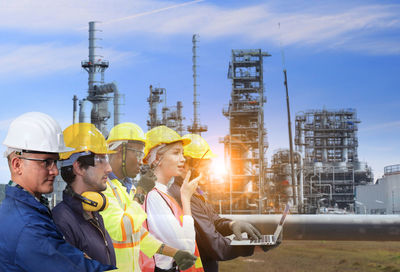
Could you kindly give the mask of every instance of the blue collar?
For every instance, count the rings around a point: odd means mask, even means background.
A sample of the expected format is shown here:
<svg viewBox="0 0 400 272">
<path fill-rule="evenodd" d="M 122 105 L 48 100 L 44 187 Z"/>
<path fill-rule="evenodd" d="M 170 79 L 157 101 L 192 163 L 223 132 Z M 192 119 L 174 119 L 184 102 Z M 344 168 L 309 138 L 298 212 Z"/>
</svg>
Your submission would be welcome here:
<svg viewBox="0 0 400 272">
<path fill-rule="evenodd" d="M 35 196 L 18 184 L 10 180 L 8 184 L 11 187 L 16 187 L 28 193 L 33 196 L 35 200 L 44 205 L 49 209 L 49 202 L 47 198 L 42 195 L 41 195 L 40 199 Z"/>
<path fill-rule="evenodd" d="M 132 189 L 133 183 L 131 179 L 126 177 L 126 179 L 125 177 L 123 181 L 119 180 L 117 176 L 112 172 L 107 176 L 112 180 L 114 180 L 114 179 L 119 181 L 121 185 L 123 185 L 126 189 L 126 190 L 129 195 L 130 190 Z"/>
</svg>

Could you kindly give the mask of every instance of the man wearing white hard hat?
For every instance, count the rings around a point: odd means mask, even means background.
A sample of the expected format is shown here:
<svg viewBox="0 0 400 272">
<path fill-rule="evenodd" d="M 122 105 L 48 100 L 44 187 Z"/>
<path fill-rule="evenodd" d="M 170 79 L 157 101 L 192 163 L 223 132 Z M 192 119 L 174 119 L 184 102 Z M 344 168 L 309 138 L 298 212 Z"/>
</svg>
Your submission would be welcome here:
<svg viewBox="0 0 400 272">
<path fill-rule="evenodd" d="M 28 112 L 15 119 L 10 125 L 6 138 L 3 143 L 7 147 L 6 154 L 11 175 L 11 179 L 6 189 L 6 196 L 0 207 L 0 271 L 103 271 L 115 268 L 109 265 L 103 265 L 96 261 L 86 258 L 82 252 L 65 241 L 53 221 L 46 199 L 41 195 L 53 192 L 53 181 L 59 173 L 57 166 L 60 152 L 72 151 L 73 149 L 65 147 L 61 128 L 53 118 L 45 114 L 37 112 Z"/>
</svg>

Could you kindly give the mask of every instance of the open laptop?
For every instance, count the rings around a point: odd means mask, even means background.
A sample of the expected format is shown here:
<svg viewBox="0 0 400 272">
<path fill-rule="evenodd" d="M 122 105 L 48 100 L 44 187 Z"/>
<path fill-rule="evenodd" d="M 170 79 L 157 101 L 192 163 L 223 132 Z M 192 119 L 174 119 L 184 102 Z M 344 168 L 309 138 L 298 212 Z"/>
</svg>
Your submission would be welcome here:
<svg viewBox="0 0 400 272">
<path fill-rule="evenodd" d="M 289 212 L 289 206 L 290 205 L 286 204 L 285 209 L 282 215 L 279 223 L 273 235 L 262 235 L 262 238 L 260 239 L 255 240 L 251 240 L 247 238 L 247 233 L 242 234 L 243 236 L 243 240 L 238 240 L 235 238 L 232 239 L 231 244 L 232 246 L 241 245 L 239 246 L 246 245 L 275 245 L 283 229 L 283 227 L 286 217 Z"/>
</svg>

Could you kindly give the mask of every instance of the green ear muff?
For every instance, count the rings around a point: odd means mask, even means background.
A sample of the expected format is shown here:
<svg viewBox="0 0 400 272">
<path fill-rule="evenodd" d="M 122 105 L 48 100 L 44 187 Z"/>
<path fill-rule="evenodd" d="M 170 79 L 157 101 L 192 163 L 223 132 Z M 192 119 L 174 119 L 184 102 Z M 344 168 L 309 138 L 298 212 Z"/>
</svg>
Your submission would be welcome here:
<svg viewBox="0 0 400 272">
<path fill-rule="evenodd" d="M 78 196 L 79 198 L 82 202 L 83 209 L 90 212 L 95 211 L 101 211 L 105 210 L 108 206 L 108 204 L 107 197 L 103 194 L 99 192 L 88 191 L 83 193 L 81 194 L 83 195 Z"/>
</svg>

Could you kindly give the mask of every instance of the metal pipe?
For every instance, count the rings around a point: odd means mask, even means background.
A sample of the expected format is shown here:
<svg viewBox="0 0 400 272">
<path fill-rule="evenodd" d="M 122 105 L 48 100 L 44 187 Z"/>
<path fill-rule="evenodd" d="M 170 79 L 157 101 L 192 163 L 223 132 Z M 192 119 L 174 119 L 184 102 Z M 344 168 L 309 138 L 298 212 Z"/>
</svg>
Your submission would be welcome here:
<svg viewBox="0 0 400 272">
<path fill-rule="evenodd" d="M 326 186 L 328 186 L 330 191 L 330 200 L 332 200 L 332 185 L 330 184 L 315 184 L 315 186 L 323 186 L 321 187 Z"/>
<path fill-rule="evenodd" d="M 86 112 L 85 114 L 86 99 L 81 99 L 83 100 L 79 100 L 79 122 L 82 123 L 86 122 Z"/>
<path fill-rule="evenodd" d="M 76 122 L 77 107 L 77 103 L 78 99 L 76 95 L 74 95 L 72 101 L 73 99 L 73 124 L 77 123 Z"/>
<path fill-rule="evenodd" d="M 120 95 L 116 82 L 113 82 L 113 89 L 114 95 L 113 99 L 114 107 L 114 126 L 118 125 L 120 122 L 119 118 L 120 114 L 120 105 L 119 98 L 120 100 Z"/>
<path fill-rule="evenodd" d="M 302 207 L 304 203 L 304 191 L 303 170 L 303 161 L 301 153 L 297 151 L 295 151 L 293 152 L 299 156 L 299 158 L 298 163 L 300 167 L 300 178 L 299 182 L 295 182 L 298 184 L 299 188 L 299 192 L 298 199 L 299 197 L 299 202 L 298 204 Z M 297 178 L 297 173 L 296 175 L 296 180 Z"/>
<path fill-rule="evenodd" d="M 361 241 L 400 241 L 400 215 L 359 215 L 347 214 L 343 215 L 333 214 L 321 214 L 319 215 L 288 215 L 284 226 L 283 239 L 286 240 L 338 240 Z M 264 234 L 272 234 L 274 231 L 282 215 L 222 215 L 220 216 L 234 220 L 242 220 L 253 224 Z"/>
</svg>

